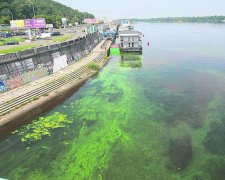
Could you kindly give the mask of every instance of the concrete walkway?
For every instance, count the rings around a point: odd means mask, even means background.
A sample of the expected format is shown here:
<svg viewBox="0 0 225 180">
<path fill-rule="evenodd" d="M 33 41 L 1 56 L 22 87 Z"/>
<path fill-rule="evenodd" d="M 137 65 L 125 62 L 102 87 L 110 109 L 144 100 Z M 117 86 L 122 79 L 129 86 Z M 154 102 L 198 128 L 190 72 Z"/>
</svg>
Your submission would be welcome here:
<svg viewBox="0 0 225 180">
<path fill-rule="evenodd" d="M 89 74 L 92 70 L 88 67 L 88 64 L 93 61 L 99 63 L 100 63 L 104 56 L 106 52 L 104 51 L 111 45 L 111 41 L 104 40 L 98 44 L 88 56 L 73 64 L 62 70 L 55 73 L 51 75 L 40 79 L 34 82 L 25 85 L 15 89 L 9 91 L 2 94 L 0 94 L 0 117 L 30 102 L 34 97 L 37 98 L 41 97 L 45 93 L 49 93 L 64 85 L 72 82 L 73 81 L 78 80 L 84 76 L 85 74 Z"/>
</svg>

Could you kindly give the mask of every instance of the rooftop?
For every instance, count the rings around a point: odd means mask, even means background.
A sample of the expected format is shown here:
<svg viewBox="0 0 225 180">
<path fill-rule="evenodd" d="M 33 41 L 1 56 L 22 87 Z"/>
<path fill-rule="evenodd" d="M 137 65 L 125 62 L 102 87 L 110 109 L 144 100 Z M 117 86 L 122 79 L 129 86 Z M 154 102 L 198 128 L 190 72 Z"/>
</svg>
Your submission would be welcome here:
<svg viewBox="0 0 225 180">
<path fill-rule="evenodd" d="M 130 36 L 135 35 L 141 35 L 141 32 L 137 31 L 121 31 L 120 33 L 119 31 L 119 35 L 132 35 Z"/>
</svg>

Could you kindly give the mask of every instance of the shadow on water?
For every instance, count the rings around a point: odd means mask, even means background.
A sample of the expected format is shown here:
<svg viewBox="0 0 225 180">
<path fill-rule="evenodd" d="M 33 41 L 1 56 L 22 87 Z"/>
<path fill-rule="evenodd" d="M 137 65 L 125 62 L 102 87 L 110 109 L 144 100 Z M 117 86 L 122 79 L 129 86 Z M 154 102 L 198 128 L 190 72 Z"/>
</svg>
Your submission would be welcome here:
<svg viewBox="0 0 225 180">
<path fill-rule="evenodd" d="M 189 136 L 186 136 L 182 137 L 178 137 L 180 138 L 170 140 L 169 145 L 169 151 L 168 153 L 170 161 L 169 168 L 175 169 L 178 170 L 182 170 L 186 168 L 191 162 L 192 158 L 192 144 L 191 137 Z"/>
<path fill-rule="evenodd" d="M 207 150 L 212 153 L 218 155 L 225 155 L 225 122 L 225 118 L 223 118 L 222 121 L 222 123 L 216 122 L 214 122 L 210 125 L 210 129 L 204 141 L 204 145 Z"/>
<path fill-rule="evenodd" d="M 120 65 L 123 67 L 137 68 L 141 69 L 142 67 L 142 57 L 141 53 L 123 53 L 122 52 L 121 57 Z"/>
</svg>

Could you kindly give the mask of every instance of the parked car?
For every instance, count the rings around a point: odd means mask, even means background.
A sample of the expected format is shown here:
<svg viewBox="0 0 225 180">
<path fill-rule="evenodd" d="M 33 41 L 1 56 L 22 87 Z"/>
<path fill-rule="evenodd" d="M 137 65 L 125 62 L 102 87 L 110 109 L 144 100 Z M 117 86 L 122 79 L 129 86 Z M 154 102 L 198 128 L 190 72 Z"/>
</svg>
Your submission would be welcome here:
<svg viewBox="0 0 225 180">
<path fill-rule="evenodd" d="M 41 34 L 35 38 L 39 39 L 46 39 L 51 37 L 51 33 L 43 33 Z"/>
<path fill-rule="evenodd" d="M 13 32 L 12 35 L 15 36 L 23 36 L 27 34 L 24 32 Z"/>
<path fill-rule="evenodd" d="M 12 36 L 12 34 L 10 33 L 2 33 L 1 35 L 0 33 L 0 37 L 5 38 L 13 37 Z"/>
<path fill-rule="evenodd" d="M 18 45 L 20 43 L 16 41 L 10 41 L 3 44 L 6 45 Z"/>
<path fill-rule="evenodd" d="M 59 32 L 53 32 L 52 31 L 51 36 L 60 36 L 62 34 Z"/>
</svg>

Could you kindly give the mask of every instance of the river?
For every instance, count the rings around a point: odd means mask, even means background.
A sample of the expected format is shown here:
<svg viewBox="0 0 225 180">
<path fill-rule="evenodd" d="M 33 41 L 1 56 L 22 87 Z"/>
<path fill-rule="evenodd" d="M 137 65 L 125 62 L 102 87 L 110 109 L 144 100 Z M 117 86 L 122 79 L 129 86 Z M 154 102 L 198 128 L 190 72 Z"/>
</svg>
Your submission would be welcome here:
<svg viewBox="0 0 225 180">
<path fill-rule="evenodd" d="M 21 128 L 8 137 L 0 141 L 0 178 L 25 180 L 38 179 L 42 180 L 49 179 L 77 179 L 154 180 L 176 180 L 187 179 L 222 180 L 225 176 L 225 52 L 225 24 L 165 24 L 137 23 L 134 28 L 143 33 L 143 55 L 136 55 L 112 56 L 108 64 L 94 77 L 89 80 L 71 97 L 50 112 L 44 115 L 37 121 Z"/>
</svg>

